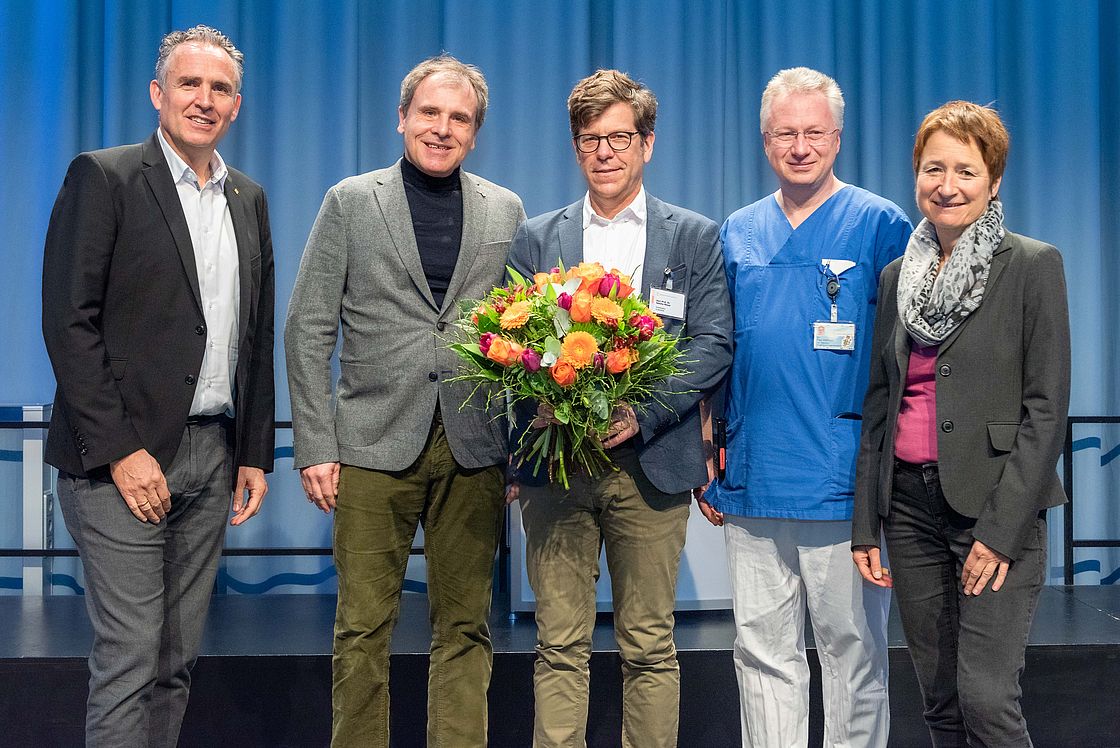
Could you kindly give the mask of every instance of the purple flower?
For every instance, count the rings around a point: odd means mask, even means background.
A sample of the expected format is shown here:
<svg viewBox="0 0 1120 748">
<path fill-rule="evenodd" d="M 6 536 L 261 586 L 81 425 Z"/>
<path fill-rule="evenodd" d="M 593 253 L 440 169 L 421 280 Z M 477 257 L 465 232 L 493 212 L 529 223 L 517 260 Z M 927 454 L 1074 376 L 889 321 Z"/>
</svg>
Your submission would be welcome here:
<svg viewBox="0 0 1120 748">
<path fill-rule="evenodd" d="M 492 340 L 497 336 L 493 333 L 488 332 L 481 335 L 479 341 L 479 348 L 483 355 L 486 355 L 489 350 Z"/>
<path fill-rule="evenodd" d="M 593 368 L 595 372 L 601 374 L 606 370 L 606 355 L 601 351 L 594 354 L 592 361 Z"/>
<path fill-rule="evenodd" d="M 553 266 L 550 270 L 550 275 L 559 275 L 561 272 L 559 267 L 558 267 Z"/>
<path fill-rule="evenodd" d="M 599 286 L 599 296 L 609 296 L 611 292 L 620 288 L 621 281 L 618 275 L 614 273 L 607 273 L 601 278 Z"/>
<path fill-rule="evenodd" d="M 639 319 L 636 324 L 639 332 L 639 339 L 643 341 L 649 340 L 652 336 L 656 328 L 656 323 L 651 317 L 643 315 Z"/>
<path fill-rule="evenodd" d="M 537 372 L 541 366 L 541 357 L 537 352 L 530 348 L 525 348 L 521 355 L 521 361 L 523 366 L 528 372 L 533 373 Z"/>
<path fill-rule="evenodd" d="M 565 310 L 570 310 L 572 303 L 572 297 L 568 292 L 563 292 L 557 296 L 557 306 Z"/>
</svg>

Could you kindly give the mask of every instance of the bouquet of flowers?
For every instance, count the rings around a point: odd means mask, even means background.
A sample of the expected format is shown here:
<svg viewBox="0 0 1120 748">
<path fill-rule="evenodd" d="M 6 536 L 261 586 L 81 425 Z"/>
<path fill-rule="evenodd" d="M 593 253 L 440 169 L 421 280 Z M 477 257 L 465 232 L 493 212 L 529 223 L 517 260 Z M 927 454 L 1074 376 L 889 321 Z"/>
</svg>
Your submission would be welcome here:
<svg viewBox="0 0 1120 748">
<path fill-rule="evenodd" d="M 493 289 L 482 301 L 467 303 L 457 323 L 466 340 L 449 346 L 465 363 L 460 380 L 473 381 L 479 387 L 497 383 L 490 397 L 508 395 L 511 406 L 526 399 L 546 405 L 553 415 L 546 427 L 524 431 L 519 447 L 520 465 L 531 461 L 534 476 L 546 465 L 549 477 L 567 488 L 570 465 L 595 477 L 611 464 L 598 436 L 609 427 L 615 408 L 626 403 L 638 410 L 658 401 L 657 386 L 670 377 L 686 375 L 676 337 L 665 332 L 662 322 L 634 292 L 629 277 L 616 270 L 607 271 L 598 263 L 582 263 L 566 271 L 561 266 L 534 275 L 531 281 L 509 268 L 510 284 Z"/>
</svg>

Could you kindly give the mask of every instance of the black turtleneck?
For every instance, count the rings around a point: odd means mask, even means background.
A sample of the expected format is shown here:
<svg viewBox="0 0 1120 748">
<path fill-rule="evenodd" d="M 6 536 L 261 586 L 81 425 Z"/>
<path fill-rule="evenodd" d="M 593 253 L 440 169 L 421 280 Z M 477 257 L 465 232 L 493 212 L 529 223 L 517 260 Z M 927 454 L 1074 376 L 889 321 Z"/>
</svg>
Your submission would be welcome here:
<svg viewBox="0 0 1120 748">
<path fill-rule="evenodd" d="M 420 258 L 430 290 L 437 305 L 442 306 L 456 263 L 461 243 L 463 220 L 462 192 L 459 168 L 446 177 L 437 177 L 426 174 L 404 158 L 401 163 L 403 180 Z"/>
</svg>

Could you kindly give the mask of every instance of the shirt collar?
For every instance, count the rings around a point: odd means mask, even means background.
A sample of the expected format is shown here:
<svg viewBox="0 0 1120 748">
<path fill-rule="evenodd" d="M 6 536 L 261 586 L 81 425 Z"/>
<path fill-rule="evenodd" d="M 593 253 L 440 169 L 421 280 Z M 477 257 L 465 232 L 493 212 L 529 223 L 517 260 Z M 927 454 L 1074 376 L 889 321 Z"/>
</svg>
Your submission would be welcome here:
<svg viewBox="0 0 1120 748">
<path fill-rule="evenodd" d="M 161 129 L 157 128 L 157 136 L 174 182 L 177 184 L 184 180 L 197 185 L 198 179 L 194 171 L 179 155 L 170 145 L 165 138 Z M 224 182 L 228 174 L 228 170 L 220 154 L 215 150 L 210 158 L 210 167 L 211 175 L 209 183 L 214 184 L 224 191 L 225 186 Z"/>
<path fill-rule="evenodd" d="M 612 219 L 607 219 L 595 213 L 590 201 L 589 192 L 585 194 L 583 205 L 583 229 L 587 229 L 593 221 L 601 225 L 609 225 L 626 221 L 632 221 L 640 226 L 645 223 L 647 215 L 647 203 L 645 190 L 643 185 L 633 200 Z"/>
</svg>

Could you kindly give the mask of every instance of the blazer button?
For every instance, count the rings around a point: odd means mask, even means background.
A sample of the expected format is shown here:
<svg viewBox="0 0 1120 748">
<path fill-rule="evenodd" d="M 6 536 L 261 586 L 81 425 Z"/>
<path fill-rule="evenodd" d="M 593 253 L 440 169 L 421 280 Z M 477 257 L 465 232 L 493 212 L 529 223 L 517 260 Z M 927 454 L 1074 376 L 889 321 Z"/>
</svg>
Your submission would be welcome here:
<svg viewBox="0 0 1120 748">
<path fill-rule="evenodd" d="M 431 382 L 436 382 L 438 379 L 438 373 L 434 371 L 433 371 L 429 373 L 428 377 Z"/>
<path fill-rule="evenodd" d="M 195 327 L 194 331 L 198 335 L 204 335 L 206 331 L 205 325 L 200 324 Z"/>
<path fill-rule="evenodd" d="M 80 455 L 85 455 L 88 453 L 88 449 L 86 447 L 82 447 L 79 451 Z"/>
<path fill-rule="evenodd" d="M 194 375 L 187 375 L 184 380 L 186 385 L 192 385 L 195 383 L 196 379 Z"/>
<path fill-rule="evenodd" d="M 952 369 L 950 365 L 946 364 L 942 364 L 939 368 L 939 372 L 942 377 L 948 377 L 951 373 Z"/>
<path fill-rule="evenodd" d="M 951 433 L 954 429 L 954 423 L 950 420 L 946 420 L 941 424 L 941 428 L 943 432 L 947 433 Z"/>
<path fill-rule="evenodd" d="M 442 321 L 441 321 L 437 323 L 436 327 L 438 331 L 444 331 L 446 327 L 446 323 Z"/>
</svg>

